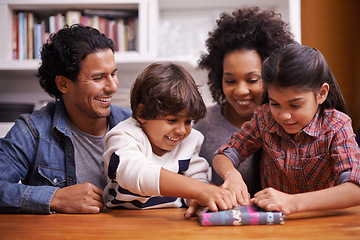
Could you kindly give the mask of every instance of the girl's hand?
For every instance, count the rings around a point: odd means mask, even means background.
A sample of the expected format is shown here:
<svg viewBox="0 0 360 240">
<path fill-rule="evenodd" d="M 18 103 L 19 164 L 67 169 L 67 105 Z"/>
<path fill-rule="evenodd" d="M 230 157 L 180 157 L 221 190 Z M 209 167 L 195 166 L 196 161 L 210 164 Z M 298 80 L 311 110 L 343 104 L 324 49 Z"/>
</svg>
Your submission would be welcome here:
<svg viewBox="0 0 360 240">
<path fill-rule="evenodd" d="M 224 181 L 224 182 L 221 187 L 230 190 L 235 196 L 238 203 L 238 204 L 243 205 L 248 205 L 250 202 L 250 195 L 249 193 L 246 185 L 242 178 L 241 174 L 236 170 L 232 171 Z"/>
<path fill-rule="evenodd" d="M 284 193 L 279 191 L 272 188 L 267 188 L 261 191 L 260 191 L 253 196 L 255 197 L 251 199 L 251 204 L 255 204 L 264 209 L 267 211 L 282 211 L 285 215 L 289 215 L 295 212 L 296 212 L 294 204 L 294 195 Z"/>
</svg>

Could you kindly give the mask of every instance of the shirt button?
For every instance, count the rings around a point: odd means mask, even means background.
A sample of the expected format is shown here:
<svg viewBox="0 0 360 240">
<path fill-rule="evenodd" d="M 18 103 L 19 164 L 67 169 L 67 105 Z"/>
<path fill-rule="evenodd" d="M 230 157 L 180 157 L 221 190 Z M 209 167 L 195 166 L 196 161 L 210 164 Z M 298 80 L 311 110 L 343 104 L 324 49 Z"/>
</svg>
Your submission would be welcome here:
<svg viewBox="0 0 360 240">
<path fill-rule="evenodd" d="M 52 181 L 55 183 L 59 182 L 58 181 L 56 178 Z"/>
<path fill-rule="evenodd" d="M 71 151 L 71 149 L 68 149 L 69 154 Z"/>
<path fill-rule="evenodd" d="M 357 170 L 360 170 L 360 165 L 358 165 L 354 168 Z"/>
</svg>

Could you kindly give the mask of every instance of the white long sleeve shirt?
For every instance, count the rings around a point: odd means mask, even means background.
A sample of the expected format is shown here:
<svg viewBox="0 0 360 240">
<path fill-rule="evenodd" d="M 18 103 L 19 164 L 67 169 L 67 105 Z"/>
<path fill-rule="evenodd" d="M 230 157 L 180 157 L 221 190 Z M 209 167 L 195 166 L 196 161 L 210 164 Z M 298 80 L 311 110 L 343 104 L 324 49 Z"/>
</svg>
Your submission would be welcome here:
<svg viewBox="0 0 360 240">
<path fill-rule="evenodd" d="M 183 199 L 172 197 L 163 197 L 160 193 L 159 184 L 160 172 L 161 168 L 177 173 L 208 183 L 211 178 L 211 172 L 208 164 L 206 160 L 198 155 L 204 138 L 201 133 L 193 129 L 188 137 L 178 144 L 175 149 L 166 153 L 162 156 L 158 156 L 154 154 L 149 140 L 137 121 L 132 117 L 116 125 L 105 137 L 104 144 L 104 155 L 105 173 L 108 178 L 108 183 L 104 191 L 104 202 L 108 208 L 119 207 L 134 209 L 156 208 L 167 207 L 185 207 Z"/>
</svg>

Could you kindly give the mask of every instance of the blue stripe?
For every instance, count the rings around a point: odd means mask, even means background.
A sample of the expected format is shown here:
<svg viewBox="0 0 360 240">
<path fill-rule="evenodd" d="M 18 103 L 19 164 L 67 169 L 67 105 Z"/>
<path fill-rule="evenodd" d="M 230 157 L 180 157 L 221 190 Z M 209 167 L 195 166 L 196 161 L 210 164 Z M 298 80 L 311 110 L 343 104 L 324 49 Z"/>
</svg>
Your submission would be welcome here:
<svg viewBox="0 0 360 240">
<path fill-rule="evenodd" d="M 178 160 L 179 168 L 178 172 L 179 174 L 183 172 L 188 170 L 190 162 L 190 159 L 185 159 L 187 160 Z"/>
<path fill-rule="evenodd" d="M 111 179 L 116 179 L 116 171 L 120 161 L 119 156 L 114 153 L 116 152 L 112 153 L 111 157 L 110 158 L 108 169 L 108 177 Z"/>
<path fill-rule="evenodd" d="M 112 204 L 117 205 L 128 203 L 129 203 L 138 208 L 145 208 L 163 204 L 174 202 L 177 200 L 177 197 L 169 197 L 165 196 L 163 197 L 152 197 L 148 199 L 145 203 L 143 203 L 137 200 L 129 201 L 122 201 L 114 199 L 111 202 Z M 181 199 L 181 204 L 182 202 L 181 208 L 186 207 L 186 206 L 183 199 Z M 125 207 L 119 206 L 120 208 L 122 207 L 123 208 Z"/>
</svg>

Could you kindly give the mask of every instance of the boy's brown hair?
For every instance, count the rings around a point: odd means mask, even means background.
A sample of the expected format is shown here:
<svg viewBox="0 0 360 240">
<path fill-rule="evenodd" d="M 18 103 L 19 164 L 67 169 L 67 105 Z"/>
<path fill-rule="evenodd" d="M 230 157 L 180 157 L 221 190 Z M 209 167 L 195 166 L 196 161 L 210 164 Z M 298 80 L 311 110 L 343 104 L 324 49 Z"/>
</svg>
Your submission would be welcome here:
<svg viewBox="0 0 360 240">
<path fill-rule="evenodd" d="M 158 119 L 166 116 L 167 115 L 177 115 L 180 113 L 184 115 L 184 117 L 191 117 L 195 122 L 206 116 L 206 107 L 196 84 L 189 72 L 177 64 L 165 62 L 158 62 L 150 65 L 138 76 L 131 88 L 130 101 L 131 103 L 132 115 L 136 120 L 138 115 L 139 116 L 144 119 Z M 140 104 L 144 107 L 139 108 Z"/>
</svg>

